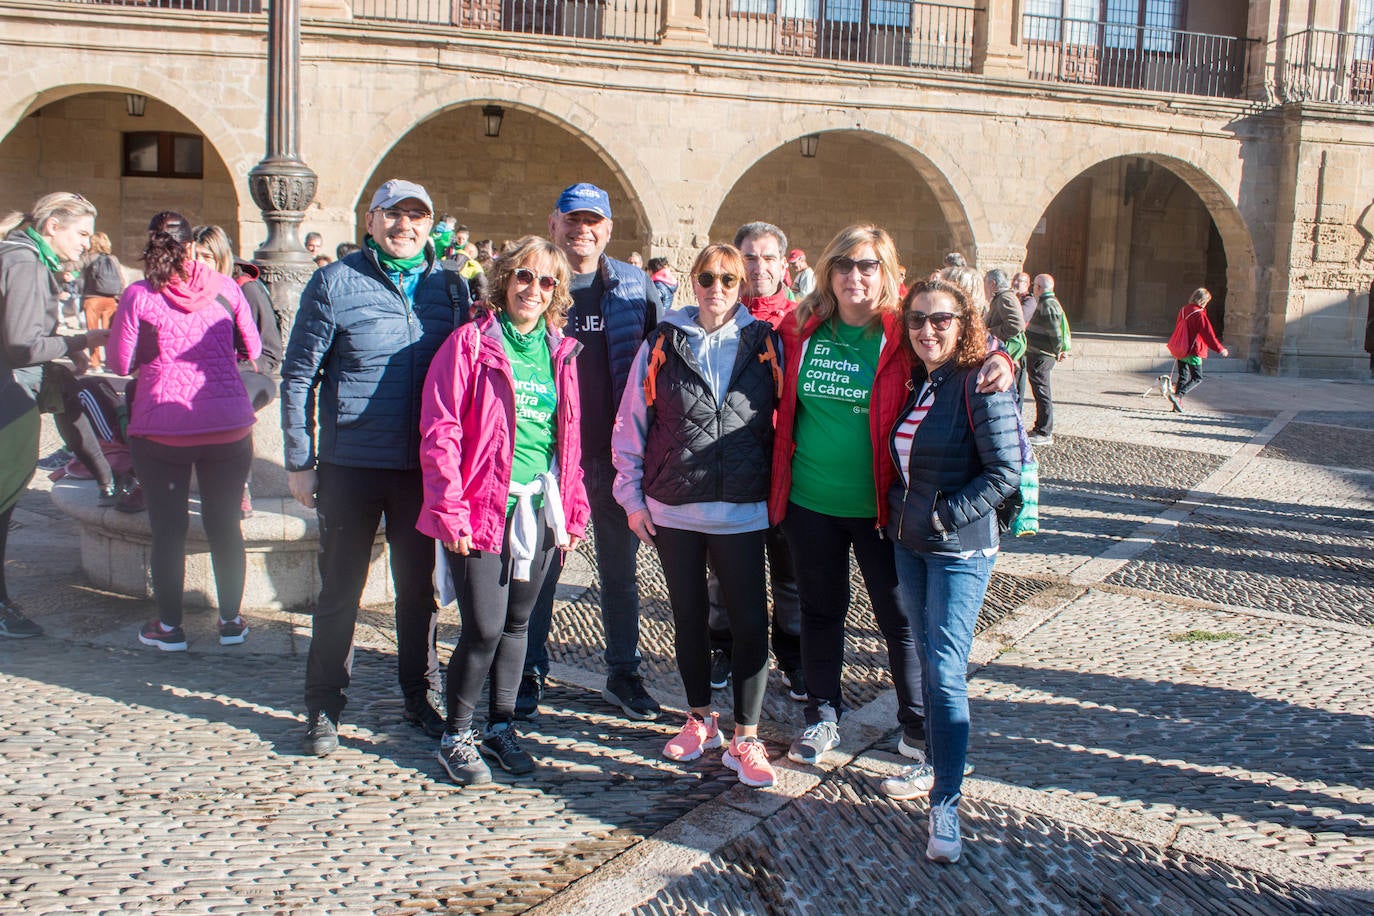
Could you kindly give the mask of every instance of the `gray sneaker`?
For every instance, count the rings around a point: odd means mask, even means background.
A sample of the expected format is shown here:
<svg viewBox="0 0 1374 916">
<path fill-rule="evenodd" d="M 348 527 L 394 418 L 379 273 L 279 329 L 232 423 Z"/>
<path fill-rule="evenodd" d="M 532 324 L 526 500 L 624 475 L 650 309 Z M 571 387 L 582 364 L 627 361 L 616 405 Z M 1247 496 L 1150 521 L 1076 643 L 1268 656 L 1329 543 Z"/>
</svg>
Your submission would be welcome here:
<svg viewBox="0 0 1374 916">
<path fill-rule="evenodd" d="M 460 786 L 480 785 L 490 783 L 492 778 L 490 770 L 479 752 L 480 735 L 475 731 L 469 730 L 458 735 L 444 733 L 436 756 L 455 783 Z"/>
<path fill-rule="evenodd" d="M 880 785 L 880 790 L 888 797 L 899 800 L 907 800 L 927 795 L 933 787 L 934 780 L 933 767 L 922 759 L 919 763 L 904 768 L 898 775 L 884 779 Z M 964 769 L 965 777 L 973 772 L 973 766 L 966 763 Z"/>
<path fill-rule="evenodd" d="M 959 859 L 962 849 L 961 831 L 957 805 L 960 797 L 956 796 L 940 804 L 932 805 L 929 820 L 929 837 L 926 852 L 927 859 L 934 862 L 945 863 L 954 863 Z"/>
<path fill-rule="evenodd" d="M 838 746 L 839 742 L 838 724 L 835 720 L 824 719 L 808 726 L 793 742 L 788 753 L 788 758 L 795 762 L 816 766 L 826 752 Z"/>
</svg>

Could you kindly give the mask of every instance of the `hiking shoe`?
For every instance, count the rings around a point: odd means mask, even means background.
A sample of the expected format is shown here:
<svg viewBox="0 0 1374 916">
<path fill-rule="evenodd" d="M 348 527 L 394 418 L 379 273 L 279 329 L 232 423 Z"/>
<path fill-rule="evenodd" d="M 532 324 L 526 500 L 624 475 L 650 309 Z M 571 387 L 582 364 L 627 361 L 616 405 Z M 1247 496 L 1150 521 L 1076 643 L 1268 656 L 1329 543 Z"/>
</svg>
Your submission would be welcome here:
<svg viewBox="0 0 1374 916">
<path fill-rule="evenodd" d="M 514 717 L 518 720 L 528 721 L 534 719 L 538 714 L 546 687 L 546 680 L 544 675 L 532 672 L 523 675 L 518 690 L 514 706 Z"/>
<path fill-rule="evenodd" d="M 306 751 L 313 756 L 326 756 L 339 748 L 337 725 L 337 715 L 332 715 L 322 710 L 311 710 L 308 715 L 308 724 L 304 742 Z"/>
<path fill-rule="evenodd" d="M 704 750 L 718 748 L 724 743 L 718 727 L 718 714 L 712 711 L 705 720 L 690 713 L 683 727 L 677 735 L 666 743 L 662 754 L 669 759 L 685 762 L 694 760 L 700 757 Z"/>
<path fill-rule="evenodd" d="M 250 629 L 243 617 L 239 616 L 234 619 L 228 621 L 221 619 L 218 624 L 219 632 L 219 640 L 221 645 L 236 645 L 243 644 Z"/>
<path fill-rule="evenodd" d="M 483 785 L 491 782 L 491 773 L 478 750 L 479 738 L 477 731 L 468 730 L 456 735 L 446 732 L 442 737 L 436 756 L 454 782 L 460 786 Z"/>
<path fill-rule="evenodd" d="M 959 859 L 962 849 L 961 833 L 957 807 L 959 796 L 955 796 L 941 803 L 931 806 L 929 822 L 929 836 L 925 857 L 932 862 L 953 863 Z"/>
<path fill-rule="evenodd" d="M 781 674 L 781 680 L 788 689 L 789 698 L 798 702 L 805 702 L 809 700 L 803 670 L 799 667 L 791 669 L 782 669 Z"/>
<path fill-rule="evenodd" d="M 143 645 L 152 646 L 164 651 L 185 651 L 188 647 L 184 630 L 180 627 L 167 628 L 158 620 L 154 619 L 145 624 L 139 635 L 139 640 Z"/>
<path fill-rule="evenodd" d="M 98 507 L 113 507 L 116 503 L 119 494 L 117 486 L 112 482 L 109 484 L 99 487 L 97 501 Z"/>
<path fill-rule="evenodd" d="M 758 788 L 770 787 L 774 784 L 776 775 L 767 755 L 766 747 L 755 736 L 742 739 L 733 739 L 722 756 L 722 763 L 737 774 L 738 780 L 745 785 Z"/>
<path fill-rule="evenodd" d="M 535 759 L 520 746 L 517 732 L 510 723 L 501 723 L 488 730 L 480 745 L 480 754 L 513 775 L 518 776 L 528 775 L 535 770 Z"/>
<path fill-rule="evenodd" d="M 27 617 L 17 603 L 11 602 L 0 602 L 0 637 L 19 639 L 29 638 L 44 635 L 44 631 L 41 626 Z"/>
<path fill-rule="evenodd" d="M 722 689 L 727 686 L 731 675 L 731 657 L 724 650 L 716 649 L 711 651 L 710 685 L 712 689 Z"/>
<path fill-rule="evenodd" d="M 1036 431 L 1030 433 L 1027 438 L 1029 443 L 1033 446 L 1049 446 L 1053 444 L 1053 435 Z"/>
<path fill-rule="evenodd" d="M 414 699 L 407 699 L 403 715 L 403 720 L 419 728 L 427 735 L 431 737 L 442 737 L 445 733 L 445 721 L 425 696 Z"/>
<path fill-rule="evenodd" d="M 789 759 L 795 762 L 816 766 L 826 752 L 838 746 L 839 742 L 838 724 L 835 720 L 824 719 L 808 726 L 793 742 L 788 753 Z"/>
<path fill-rule="evenodd" d="M 644 687 L 642 677 L 636 673 L 628 675 L 611 675 L 607 680 L 603 693 L 603 700 L 622 709 L 629 718 L 646 721 L 656 720 L 661 711 L 660 706 Z"/>
</svg>

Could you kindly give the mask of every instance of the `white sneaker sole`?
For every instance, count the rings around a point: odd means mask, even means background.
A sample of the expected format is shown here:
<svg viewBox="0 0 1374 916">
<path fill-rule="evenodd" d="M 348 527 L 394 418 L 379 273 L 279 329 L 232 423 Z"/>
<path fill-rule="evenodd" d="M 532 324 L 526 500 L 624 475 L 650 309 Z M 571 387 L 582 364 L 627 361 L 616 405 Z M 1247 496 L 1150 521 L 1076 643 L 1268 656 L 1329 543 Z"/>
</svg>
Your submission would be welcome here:
<svg viewBox="0 0 1374 916">
<path fill-rule="evenodd" d="M 952 864 L 958 861 L 961 856 L 962 850 L 962 842 L 954 847 L 952 851 L 944 850 L 932 850 L 931 846 L 928 844 L 926 851 L 926 859 L 932 862 L 944 864 Z"/>
<path fill-rule="evenodd" d="M 244 643 L 251 629 L 246 627 L 238 636 L 220 636 L 219 641 L 221 645 L 239 645 Z"/>
<path fill-rule="evenodd" d="M 140 634 L 139 641 L 144 645 L 157 648 L 162 651 L 172 652 L 175 651 L 186 651 L 188 648 L 188 642 L 171 643 L 147 638 Z"/>
<path fill-rule="evenodd" d="M 727 748 L 722 755 L 722 762 L 724 766 L 736 773 L 739 782 L 754 788 L 765 788 L 773 786 L 775 781 L 774 777 L 768 777 L 766 781 L 753 779 L 745 776 L 741 770 L 741 766 L 737 758 L 732 755 Z"/>
<path fill-rule="evenodd" d="M 628 718 L 640 721 L 655 721 L 658 717 L 659 713 L 640 713 L 634 710 L 608 689 L 603 689 L 602 696 L 605 702 L 620 709 Z"/>
</svg>

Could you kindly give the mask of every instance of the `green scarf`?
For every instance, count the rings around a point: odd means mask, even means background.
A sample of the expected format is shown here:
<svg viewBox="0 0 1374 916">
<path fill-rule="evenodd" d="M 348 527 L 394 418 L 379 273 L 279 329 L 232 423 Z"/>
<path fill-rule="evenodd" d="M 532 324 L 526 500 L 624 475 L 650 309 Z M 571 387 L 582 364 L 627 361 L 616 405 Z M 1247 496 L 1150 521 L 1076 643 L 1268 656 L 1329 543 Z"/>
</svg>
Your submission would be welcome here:
<svg viewBox="0 0 1374 916">
<path fill-rule="evenodd" d="M 42 236 L 31 226 L 26 226 L 24 231 L 36 244 L 42 261 L 49 270 L 55 273 L 61 271 L 61 263 L 46 239 Z"/>
<path fill-rule="evenodd" d="M 424 247 L 415 255 L 408 258 L 395 258 L 385 253 L 376 243 L 372 237 L 368 235 L 365 244 L 375 252 L 382 267 L 386 272 L 403 274 L 425 263 L 426 259 L 426 253 Z"/>
<path fill-rule="evenodd" d="M 542 315 L 536 325 L 529 333 L 522 333 L 515 328 L 508 314 L 504 311 L 499 311 L 498 316 L 504 337 L 517 352 L 528 353 L 538 346 L 545 333 L 545 320 Z"/>
</svg>

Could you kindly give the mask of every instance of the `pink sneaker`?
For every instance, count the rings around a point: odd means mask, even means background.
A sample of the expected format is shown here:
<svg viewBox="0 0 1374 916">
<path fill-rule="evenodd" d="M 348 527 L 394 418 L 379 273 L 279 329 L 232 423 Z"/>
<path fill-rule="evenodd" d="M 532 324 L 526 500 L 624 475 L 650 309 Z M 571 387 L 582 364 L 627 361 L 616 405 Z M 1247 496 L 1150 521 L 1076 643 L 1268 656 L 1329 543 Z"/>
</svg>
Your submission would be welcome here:
<svg viewBox="0 0 1374 916">
<path fill-rule="evenodd" d="M 664 746 L 663 755 L 670 759 L 686 762 L 699 758 L 704 750 L 718 748 L 724 743 L 718 728 L 718 714 L 713 711 L 705 721 L 691 713 L 681 731 Z"/>
<path fill-rule="evenodd" d="M 764 744 L 755 737 L 732 740 L 722 756 L 722 763 L 736 773 L 740 782 L 752 787 L 762 788 L 771 787 L 775 781 L 775 772 L 769 760 Z"/>
</svg>

